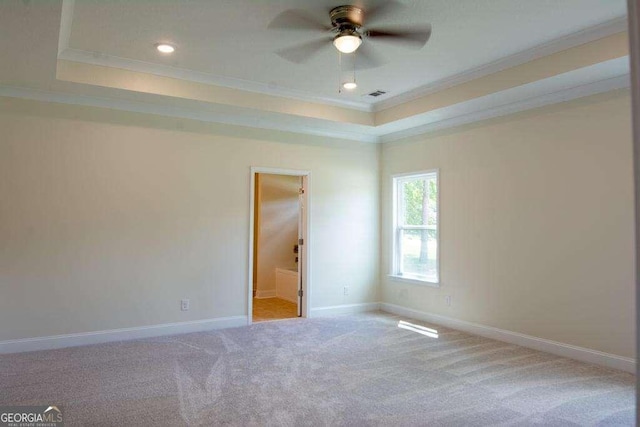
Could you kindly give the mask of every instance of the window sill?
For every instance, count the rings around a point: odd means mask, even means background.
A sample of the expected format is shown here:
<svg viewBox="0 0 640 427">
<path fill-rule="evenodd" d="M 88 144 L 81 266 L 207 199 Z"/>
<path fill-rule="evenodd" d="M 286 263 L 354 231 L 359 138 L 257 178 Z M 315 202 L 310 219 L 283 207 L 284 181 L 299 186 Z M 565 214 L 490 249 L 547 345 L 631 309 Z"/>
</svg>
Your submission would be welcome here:
<svg viewBox="0 0 640 427">
<path fill-rule="evenodd" d="M 418 285 L 434 287 L 439 288 L 440 286 L 439 281 L 430 281 L 419 279 L 402 276 L 395 275 L 389 274 L 388 277 L 392 280 L 398 282 L 413 284 Z"/>
</svg>

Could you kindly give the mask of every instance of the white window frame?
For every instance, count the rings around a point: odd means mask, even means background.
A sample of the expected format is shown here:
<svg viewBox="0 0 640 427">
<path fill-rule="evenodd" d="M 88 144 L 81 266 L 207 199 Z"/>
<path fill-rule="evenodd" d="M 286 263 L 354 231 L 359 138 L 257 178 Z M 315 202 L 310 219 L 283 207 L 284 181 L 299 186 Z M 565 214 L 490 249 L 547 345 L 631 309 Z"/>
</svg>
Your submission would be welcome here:
<svg viewBox="0 0 640 427">
<path fill-rule="evenodd" d="M 392 207 L 393 211 L 392 218 L 392 235 L 391 272 L 388 276 L 395 281 L 438 287 L 440 283 L 440 226 L 441 222 L 440 197 L 440 188 L 439 169 L 433 169 L 422 171 L 398 174 L 392 175 Z M 399 209 L 401 205 L 401 194 L 398 190 L 402 183 L 416 179 L 426 177 L 430 178 L 435 175 L 437 191 L 437 225 L 435 235 L 437 244 L 436 251 L 436 265 L 437 271 L 435 280 L 424 279 L 413 276 L 406 276 L 401 273 L 400 245 L 399 238 L 400 240 L 401 230 L 414 229 L 423 229 L 428 227 L 424 225 L 418 226 L 404 226 L 400 228 L 398 222 Z"/>
</svg>

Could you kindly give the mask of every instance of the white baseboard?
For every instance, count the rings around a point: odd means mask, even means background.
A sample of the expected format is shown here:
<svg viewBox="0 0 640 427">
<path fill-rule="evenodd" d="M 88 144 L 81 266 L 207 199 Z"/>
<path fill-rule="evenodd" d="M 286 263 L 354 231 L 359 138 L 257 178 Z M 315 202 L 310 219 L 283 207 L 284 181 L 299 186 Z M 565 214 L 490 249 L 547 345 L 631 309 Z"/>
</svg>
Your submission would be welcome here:
<svg viewBox="0 0 640 427">
<path fill-rule="evenodd" d="M 248 324 L 247 316 L 234 316 L 227 317 L 181 322 L 156 325 L 70 334 L 12 340 L 0 341 L 0 353 L 11 353 L 44 350 L 103 343 L 161 336 L 205 331 L 210 330 L 244 326 Z"/>
<path fill-rule="evenodd" d="M 361 303 L 359 304 L 351 304 L 332 306 L 313 308 L 311 310 L 310 317 L 316 317 L 331 316 L 364 312 L 371 311 L 375 311 L 380 309 L 380 303 Z"/>
<path fill-rule="evenodd" d="M 257 290 L 256 293 L 255 298 L 263 299 L 266 298 L 272 298 L 276 297 L 276 291 L 275 289 L 273 290 Z"/>
<path fill-rule="evenodd" d="M 380 303 L 380 309 L 386 312 L 432 323 L 493 339 L 581 361 L 633 373 L 636 373 L 636 359 L 628 358 L 594 350 L 514 332 L 434 314 L 386 303 Z"/>
</svg>

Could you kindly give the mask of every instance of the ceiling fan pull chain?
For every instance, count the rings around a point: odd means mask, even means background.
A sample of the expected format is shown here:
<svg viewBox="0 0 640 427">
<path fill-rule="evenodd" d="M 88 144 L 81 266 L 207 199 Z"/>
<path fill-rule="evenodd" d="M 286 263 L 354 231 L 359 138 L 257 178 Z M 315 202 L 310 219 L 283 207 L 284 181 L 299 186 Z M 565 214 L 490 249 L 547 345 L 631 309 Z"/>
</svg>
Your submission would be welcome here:
<svg viewBox="0 0 640 427">
<path fill-rule="evenodd" d="M 356 54 L 354 51 L 354 57 L 352 62 L 353 64 L 353 83 L 356 84 L 357 84 L 356 77 L 356 62 L 358 58 L 357 52 Z"/>
<path fill-rule="evenodd" d="M 341 94 L 342 92 L 342 76 L 343 72 L 342 65 L 342 54 L 339 50 L 338 53 L 338 75 L 337 73 L 338 79 L 338 93 Z"/>
</svg>

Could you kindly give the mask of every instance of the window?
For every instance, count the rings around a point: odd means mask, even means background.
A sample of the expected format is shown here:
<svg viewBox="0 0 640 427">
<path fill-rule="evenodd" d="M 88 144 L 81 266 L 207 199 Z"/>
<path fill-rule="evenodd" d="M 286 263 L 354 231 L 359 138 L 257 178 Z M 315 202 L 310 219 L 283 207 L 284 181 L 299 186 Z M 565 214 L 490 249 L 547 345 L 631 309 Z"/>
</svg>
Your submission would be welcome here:
<svg viewBox="0 0 640 427">
<path fill-rule="evenodd" d="M 439 283 L 438 218 L 438 202 L 439 198 L 438 177 L 438 171 L 432 171 L 414 174 L 393 177 L 394 199 L 394 238 L 392 276 L 399 278 L 431 283 Z"/>
</svg>

